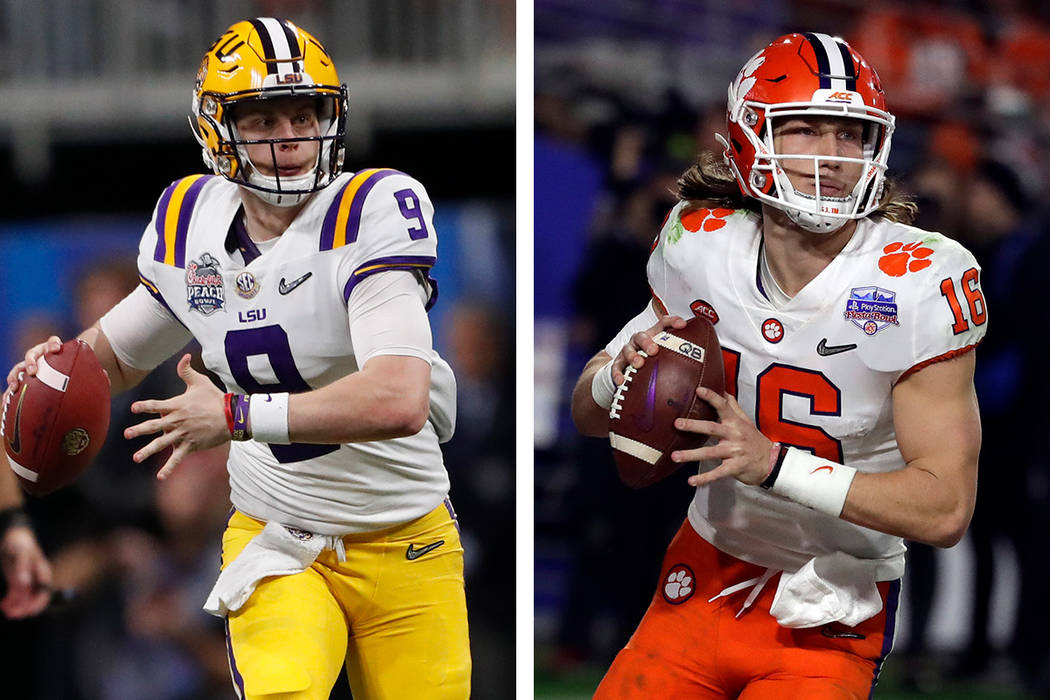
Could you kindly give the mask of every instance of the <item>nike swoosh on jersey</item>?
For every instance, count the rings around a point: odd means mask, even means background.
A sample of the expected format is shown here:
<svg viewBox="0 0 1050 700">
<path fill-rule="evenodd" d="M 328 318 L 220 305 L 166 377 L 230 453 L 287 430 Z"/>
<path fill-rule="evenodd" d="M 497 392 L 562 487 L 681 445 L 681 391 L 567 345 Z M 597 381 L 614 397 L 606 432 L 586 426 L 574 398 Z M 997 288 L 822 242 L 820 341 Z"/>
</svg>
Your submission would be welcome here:
<svg viewBox="0 0 1050 700">
<path fill-rule="evenodd" d="M 858 633 L 845 631 L 838 631 L 830 629 L 830 626 L 826 625 L 821 630 L 822 635 L 829 638 L 834 638 L 855 639 L 862 640 L 866 638 L 866 635 Z"/>
<path fill-rule="evenodd" d="M 294 280 L 290 283 L 286 283 L 285 279 L 283 276 L 279 283 L 279 293 L 282 295 L 286 295 L 295 289 L 312 276 L 312 271 L 311 271 Z"/>
<path fill-rule="evenodd" d="M 825 343 L 827 343 L 826 338 L 822 338 L 817 346 L 817 351 L 820 356 L 828 356 L 852 350 L 858 348 L 857 344 L 852 344 L 836 345 L 830 346 Z"/>
<path fill-rule="evenodd" d="M 21 412 L 23 401 L 27 387 L 24 383 L 20 392 L 13 425 L 13 435 L 10 442 L 11 451 L 18 455 L 21 449 L 20 432 L 20 424 Z"/>
<path fill-rule="evenodd" d="M 414 560 L 436 549 L 444 544 L 445 540 L 440 540 L 417 549 L 414 548 L 415 544 L 410 544 L 406 552 L 406 559 L 410 560 Z"/>
</svg>

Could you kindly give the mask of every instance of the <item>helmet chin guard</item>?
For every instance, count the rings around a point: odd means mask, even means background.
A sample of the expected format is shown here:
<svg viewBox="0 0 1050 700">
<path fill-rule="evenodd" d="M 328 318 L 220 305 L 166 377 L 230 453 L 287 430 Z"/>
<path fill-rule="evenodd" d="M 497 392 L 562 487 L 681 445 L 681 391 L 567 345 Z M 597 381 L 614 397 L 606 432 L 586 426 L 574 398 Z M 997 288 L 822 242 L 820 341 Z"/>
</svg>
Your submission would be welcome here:
<svg viewBox="0 0 1050 700">
<path fill-rule="evenodd" d="M 733 173 L 743 194 L 785 212 L 791 222 L 812 233 L 834 233 L 850 220 L 865 218 L 880 205 L 895 118 L 885 108 L 884 94 L 875 71 L 844 40 L 824 34 L 808 33 L 782 36 L 750 59 L 729 87 L 727 116 L 728 138 L 716 135 L 724 148 L 723 158 Z M 863 125 L 861 157 L 834 156 L 811 153 L 777 153 L 773 137 L 773 124 L 791 118 L 802 119 L 815 117 L 855 120 Z M 859 166 L 859 178 L 848 193 L 837 196 L 821 195 L 821 167 L 839 163 Z M 799 191 L 791 182 L 782 161 L 813 161 L 814 194 Z"/>
</svg>

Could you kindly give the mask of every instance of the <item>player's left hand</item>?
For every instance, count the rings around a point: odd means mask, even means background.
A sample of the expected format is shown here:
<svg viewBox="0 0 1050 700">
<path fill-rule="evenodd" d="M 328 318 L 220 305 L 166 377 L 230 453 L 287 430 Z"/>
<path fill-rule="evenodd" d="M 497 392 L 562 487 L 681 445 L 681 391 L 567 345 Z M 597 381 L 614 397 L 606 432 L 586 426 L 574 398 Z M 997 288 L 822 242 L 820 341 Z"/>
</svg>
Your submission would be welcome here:
<svg viewBox="0 0 1050 700">
<path fill-rule="evenodd" d="M 49 563 L 41 550 L 31 529 L 27 526 L 14 526 L 7 529 L 0 541 L 0 562 L 7 585 L 7 593 L 0 602 L 0 609 L 6 617 L 13 619 L 23 618 L 38 614 L 46 608 L 51 598 L 52 571 Z"/>
<path fill-rule="evenodd" d="M 717 411 L 719 418 L 718 422 L 680 418 L 675 420 L 675 427 L 681 430 L 709 435 L 718 440 L 717 444 L 709 445 L 697 449 L 676 451 L 671 455 L 674 462 L 686 462 L 718 459 L 722 462 L 712 470 L 689 477 L 688 482 L 693 487 L 709 484 L 719 479 L 731 476 L 746 484 L 759 485 L 768 477 L 772 444 L 759 430 L 733 397 L 728 394 L 720 395 L 705 387 L 697 387 L 696 395 L 713 406 Z"/>
<path fill-rule="evenodd" d="M 221 445 L 230 440 L 230 434 L 226 421 L 223 403 L 224 395 L 206 376 L 195 371 L 190 365 L 190 354 L 185 354 L 177 365 L 178 376 L 186 383 L 186 390 L 183 394 L 164 400 L 145 400 L 132 403 L 131 413 L 159 413 L 159 418 L 151 419 L 125 429 L 124 436 L 128 439 L 159 432 L 164 433 L 134 454 L 133 459 L 137 464 L 167 448 L 172 447 L 172 453 L 158 473 L 157 479 L 165 479 L 188 453 Z"/>
</svg>

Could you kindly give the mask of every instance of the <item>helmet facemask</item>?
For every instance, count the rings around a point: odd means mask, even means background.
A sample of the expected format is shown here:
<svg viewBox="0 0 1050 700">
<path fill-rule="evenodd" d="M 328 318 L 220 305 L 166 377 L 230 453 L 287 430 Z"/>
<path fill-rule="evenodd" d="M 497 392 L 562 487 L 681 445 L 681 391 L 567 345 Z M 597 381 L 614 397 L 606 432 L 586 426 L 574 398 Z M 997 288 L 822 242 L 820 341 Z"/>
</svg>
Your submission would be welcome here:
<svg viewBox="0 0 1050 700">
<path fill-rule="evenodd" d="M 882 193 L 893 126 L 893 117 L 886 112 L 869 107 L 820 103 L 785 103 L 773 105 L 746 102 L 741 104 L 736 116 L 743 127 L 743 132 L 754 148 L 755 156 L 750 172 L 751 196 L 784 212 L 792 222 L 806 230 L 816 233 L 834 233 L 848 221 L 865 217 L 878 207 Z M 792 117 L 800 118 L 827 117 L 854 119 L 863 122 L 862 157 L 837 156 L 799 153 L 778 153 L 774 141 L 774 126 Z M 844 196 L 821 195 L 821 163 L 856 164 L 860 166 L 860 176 L 849 193 Z M 811 160 L 815 182 L 813 194 L 799 191 L 791 182 L 782 161 L 804 161 Z"/>
<path fill-rule="evenodd" d="M 250 101 L 242 101 L 229 111 L 227 128 L 231 136 L 231 142 L 241 163 L 242 184 L 252 189 L 257 196 L 270 203 L 279 206 L 292 206 L 300 202 L 310 194 L 328 185 L 341 172 L 344 150 L 337 98 L 319 96 L 315 98 L 318 135 L 284 138 L 252 139 L 243 138 L 237 130 L 236 123 L 238 110 L 251 106 Z M 281 177 L 277 165 L 278 161 L 277 150 L 281 144 L 317 142 L 317 154 L 309 172 L 294 176 Z M 268 145 L 267 168 L 274 174 L 266 176 L 250 158 L 247 147 L 261 144 Z"/>
<path fill-rule="evenodd" d="M 213 120 L 217 127 L 219 157 L 212 157 L 212 152 L 206 147 L 203 152 L 205 163 L 215 171 L 234 182 L 250 189 L 261 199 L 276 206 L 294 206 L 310 195 L 331 183 L 341 171 L 345 154 L 344 138 L 345 134 L 345 87 L 341 87 L 339 95 L 305 94 L 315 99 L 317 107 L 318 134 L 314 135 L 280 138 L 250 139 L 242 137 L 236 126 L 238 114 L 255 103 L 272 99 L 302 96 L 304 94 L 286 90 L 252 97 L 229 95 L 204 97 L 204 114 L 210 107 L 209 98 L 217 103 Z M 317 142 L 317 155 L 310 170 L 300 175 L 281 177 L 278 168 L 277 150 L 283 144 Z M 268 145 L 265 168 L 273 174 L 266 176 L 249 155 L 248 146 Z"/>
</svg>

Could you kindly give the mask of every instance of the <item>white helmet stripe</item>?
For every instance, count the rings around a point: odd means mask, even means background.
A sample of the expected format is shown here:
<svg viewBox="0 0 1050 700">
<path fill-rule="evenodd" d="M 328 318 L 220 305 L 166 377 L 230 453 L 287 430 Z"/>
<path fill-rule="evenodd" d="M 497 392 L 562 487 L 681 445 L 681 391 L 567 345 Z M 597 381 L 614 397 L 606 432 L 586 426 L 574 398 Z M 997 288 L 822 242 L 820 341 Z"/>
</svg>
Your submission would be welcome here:
<svg viewBox="0 0 1050 700">
<path fill-rule="evenodd" d="M 268 72 L 283 74 L 300 72 L 299 63 L 300 54 L 298 47 L 294 42 L 294 36 L 289 36 L 290 32 L 281 21 L 274 18 L 257 18 L 253 23 L 259 31 L 260 37 L 267 49 L 272 49 L 272 55 L 267 50 L 267 58 L 278 61 L 269 65 Z"/>
<path fill-rule="evenodd" d="M 829 68 L 830 90 L 848 90 L 847 81 L 844 77 L 853 74 L 852 65 L 848 71 L 837 41 L 829 35 L 821 33 L 813 33 L 811 36 L 817 39 L 826 53 Z"/>
</svg>

